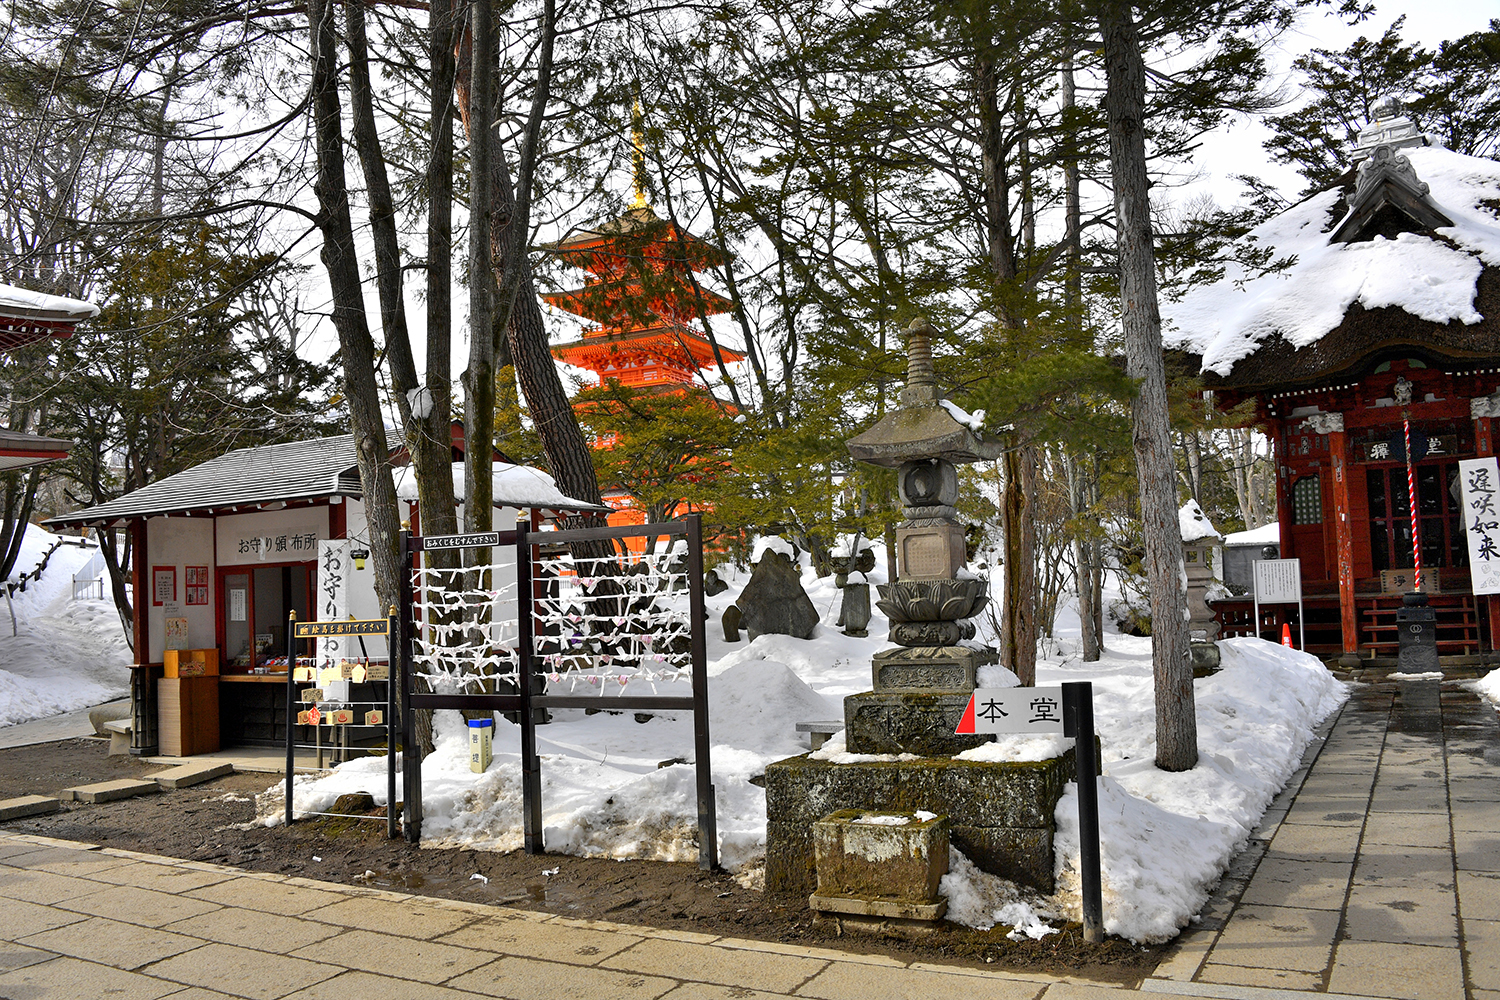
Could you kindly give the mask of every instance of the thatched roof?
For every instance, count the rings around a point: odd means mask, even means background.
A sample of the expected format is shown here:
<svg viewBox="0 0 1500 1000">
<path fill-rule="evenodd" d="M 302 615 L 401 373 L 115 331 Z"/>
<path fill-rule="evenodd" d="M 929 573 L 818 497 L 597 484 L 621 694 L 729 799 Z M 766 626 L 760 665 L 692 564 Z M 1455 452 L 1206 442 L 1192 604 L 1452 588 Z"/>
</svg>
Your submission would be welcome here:
<svg viewBox="0 0 1500 1000">
<path fill-rule="evenodd" d="M 1186 369 L 1200 372 L 1207 388 L 1234 388 L 1245 392 L 1305 385 L 1346 375 L 1356 376 L 1395 355 L 1420 358 L 1435 366 L 1465 368 L 1500 366 L 1500 163 L 1435 148 L 1403 148 L 1393 154 L 1367 159 L 1359 176 L 1352 169 L 1332 187 L 1271 218 L 1246 239 L 1293 264 L 1276 273 L 1256 274 L 1235 266 L 1219 281 L 1190 290 L 1179 302 L 1163 304 L 1164 343 Z"/>
</svg>

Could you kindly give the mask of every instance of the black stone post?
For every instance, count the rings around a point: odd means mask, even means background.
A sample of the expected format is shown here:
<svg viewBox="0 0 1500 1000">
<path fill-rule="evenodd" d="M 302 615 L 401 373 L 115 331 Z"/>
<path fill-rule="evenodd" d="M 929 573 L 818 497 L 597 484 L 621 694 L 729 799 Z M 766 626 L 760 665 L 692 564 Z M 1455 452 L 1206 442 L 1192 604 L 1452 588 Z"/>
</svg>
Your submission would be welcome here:
<svg viewBox="0 0 1500 1000">
<path fill-rule="evenodd" d="M 1426 593 L 1412 592 L 1403 595 L 1403 607 L 1398 610 L 1397 617 L 1399 644 L 1398 651 L 1398 670 L 1408 673 L 1418 673 L 1440 671 L 1435 630 L 1435 611 L 1429 605 Z"/>
</svg>

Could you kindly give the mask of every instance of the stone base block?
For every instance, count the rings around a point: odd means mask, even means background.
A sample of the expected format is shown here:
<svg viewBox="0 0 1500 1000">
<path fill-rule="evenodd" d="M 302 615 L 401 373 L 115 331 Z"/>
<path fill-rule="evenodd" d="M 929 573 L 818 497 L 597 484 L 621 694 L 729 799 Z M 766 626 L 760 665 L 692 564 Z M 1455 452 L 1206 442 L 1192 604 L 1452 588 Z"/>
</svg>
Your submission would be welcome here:
<svg viewBox="0 0 1500 1000">
<path fill-rule="evenodd" d="M 155 781 L 149 780 L 118 779 L 64 789 L 57 794 L 62 801 L 76 801 L 93 804 L 108 802 L 160 791 L 160 787 Z"/>
<path fill-rule="evenodd" d="M 926 811 L 949 817 L 951 843 L 983 870 L 1049 894 L 1054 890 L 1053 852 L 1054 810 L 1066 783 L 1076 775 L 1072 750 L 1062 757 L 1043 762 L 993 763 L 934 758 L 913 761 L 836 764 L 800 756 L 773 763 L 766 770 L 767 816 L 767 889 L 809 895 L 818 885 L 813 825 L 830 814 L 845 809 L 897 812 Z"/>
<path fill-rule="evenodd" d="M 856 898 L 869 900 L 880 899 L 893 904 L 930 905 L 937 899 L 939 882 L 948 869 L 949 823 L 946 816 L 851 809 L 836 812 L 814 823 L 814 846 L 819 896 Z"/>
<path fill-rule="evenodd" d="M 900 693 L 866 692 L 846 697 L 844 701 L 847 748 L 849 752 L 865 754 L 891 754 L 910 753 L 926 756 L 949 756 L 994 740 L 991 735 L 959 735 L 955 733 L 969 702 L 971 692 L 953 693 Z"/>
<path fill-rule="evenodd" d="M 937 921 L 947 913 L 947 899 L 940 899 L 931 903 L 918 903 L 857 897 L 828 896 L 815 893 L 809 897 L 809 907 L 815 911 L 848 915 L 904 920 Z"/>
<path fill-rule="evenodd" d="M 978 666 L 998 658 L 992 653 L 986 658 L 986 652 L 962 646 L 930 646 L 926 647 L 898 647 L 881 651 L 872 656 L 872 686 L 876 693 L 941 692 L 971 692 L 975 689 Z M 919 625 L 944 625 L 956 623 L 911 623 Z"/>
</svg>

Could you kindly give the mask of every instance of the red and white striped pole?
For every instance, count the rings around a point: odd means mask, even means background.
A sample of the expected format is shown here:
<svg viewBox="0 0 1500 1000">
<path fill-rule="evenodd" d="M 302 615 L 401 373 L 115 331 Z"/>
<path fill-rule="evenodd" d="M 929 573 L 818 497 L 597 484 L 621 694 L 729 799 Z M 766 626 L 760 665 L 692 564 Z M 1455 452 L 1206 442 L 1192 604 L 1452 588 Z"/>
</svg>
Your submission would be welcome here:
<svg viewBox="0 0 1500 1000">
<path fill-rule="evenodd" d="M 1408 417 L 1403 415 L 1404 449 L 1407 473 L 1410 523 L 1414 565 L 1414 583 L 1413 590 L 1418 592 L 1422 591 L 1422 567 L 1420 549 L 1419 520 L 1417 505 L 1417 490 L 1411 444 L 1410 422 Z"/>
</svg>

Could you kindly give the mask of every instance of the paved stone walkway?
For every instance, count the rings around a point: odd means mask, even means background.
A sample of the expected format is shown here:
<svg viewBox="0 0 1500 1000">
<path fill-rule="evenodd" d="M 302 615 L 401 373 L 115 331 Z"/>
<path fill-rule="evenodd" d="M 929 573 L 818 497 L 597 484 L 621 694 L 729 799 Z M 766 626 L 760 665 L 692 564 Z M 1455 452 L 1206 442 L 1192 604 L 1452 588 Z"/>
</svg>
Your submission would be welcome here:
<svg viewBox="0 0 1500 1000">
<path fill-rule="evenodd" d="M 287 998 L 314 1000 L 506 998 L 510 1000 L 947 1000 L 1104 1000 L 1121 990 L 1063 979 L 901 962 L 894 959 L 558 917 L 311 881 L 0 832 L 0 1000 Z M 1232 868 L 1198 924 L 1143 984 L 1142 992 L 1244 1000 L 1283 1000 L 1307 996 L 1455 1000 L 1500 1000 L 1500 727 L 1494 709 L 1452 683 L 1429 680 L 1362 685 L 1308 751 L 1303 765 Z"/>
<path fill-rule="evenodd" d="M 1046 977 L 1009 975 L 807 948 L 564 918 L 258 873 L 37 837 L 0 833 L 0 998 L 7 1000 L 127 1000 L 243 998 L 254 1000 L 478 1000 L 487 996 L 517 1000 L 761 1000 L 790 997 L 818 1000 L 1099 1000 L 1119 991 Z"/>
<path fill-rule="evenodd" d="M 1412 1000 L 1500 1000 L 1500 728 L 1494 708 L 1453 682 L 1430 679 L 1357 685 L 1350 700 L 1305 758 L 1301 782 L 1294 778 L 1271 809 L 1249 848 L 1236 860 L 1197 929 L 1181 937 L 1178 951 L 1143 986 L 1143 990 L 1194 996 L 1273 997 L 1292 991 Z"/>
</svg>

